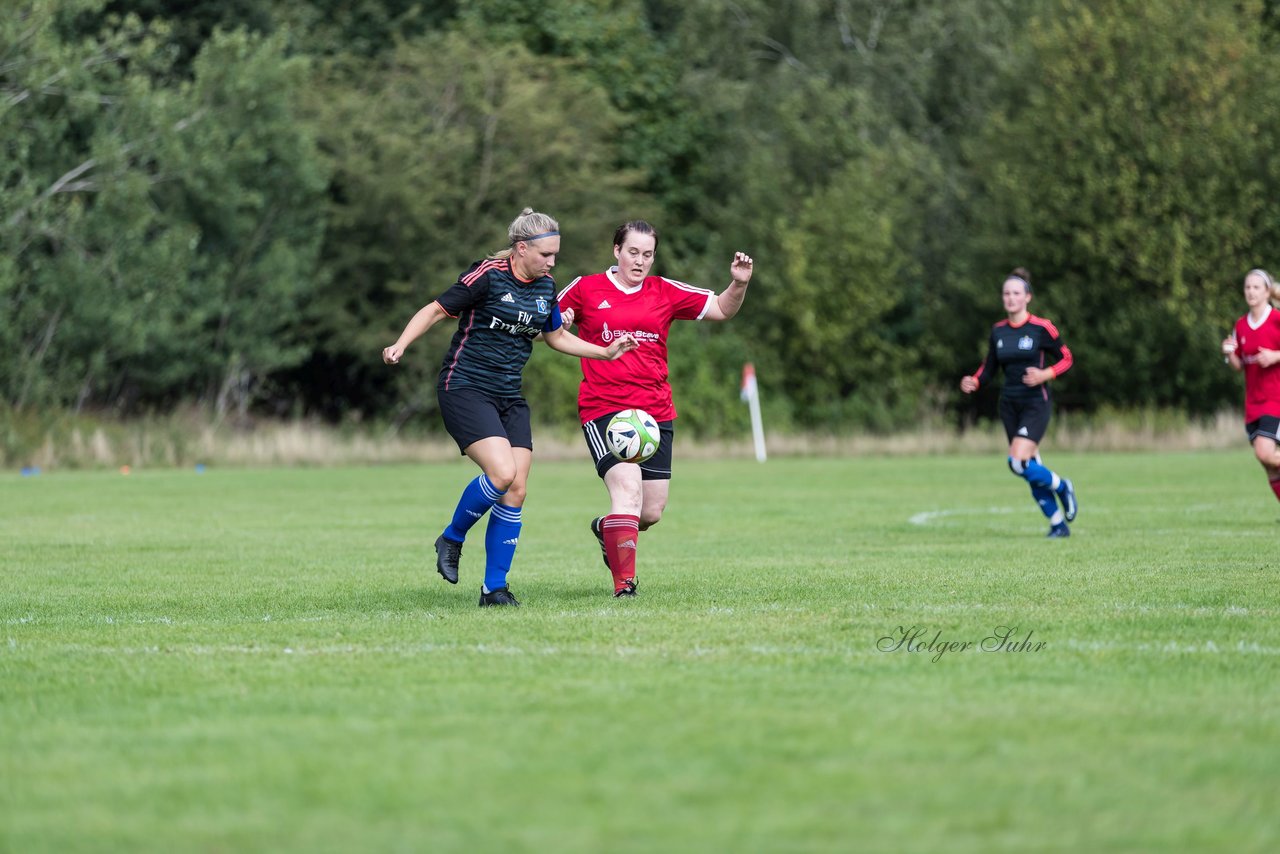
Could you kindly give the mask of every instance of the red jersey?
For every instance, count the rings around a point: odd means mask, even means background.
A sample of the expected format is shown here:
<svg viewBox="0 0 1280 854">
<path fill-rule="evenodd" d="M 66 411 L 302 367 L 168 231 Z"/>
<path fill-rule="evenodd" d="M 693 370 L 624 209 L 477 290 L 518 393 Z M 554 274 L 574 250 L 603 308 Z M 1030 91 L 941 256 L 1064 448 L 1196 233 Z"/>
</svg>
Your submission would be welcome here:
<svg viewBox="0 0 1280 854">
<path fill-rule="evenodd" d="M 1280 363 L 1266 368 L 1256 363 L 1259 348 L 1280 350 L 1280 313 L 1268 306 L 1268 313 L 1256 328 L 1252 325 L 1247 314 L 1235 323 L 1234 333 L 1237 344 L 1236 355 L 1242 360 L 1245 380 L 1245 422 L 1250 423 L 1264 415 L 1280 417 Z"/>
<path fill-rule="evenodd" d="M 574 279 L 559 295 L 560 310 L 573 309 L 579 338 L 606 347 L 620 334 L 630 333 L 640 346 L 615 360 L 581 359 L 583 378 L 579 394 L 579 412 L 582 423 L 628 408 L 641 408 L 660 422 L 676 418 L 668 376 L 667 338 L 672 322 L 677 319 L 702 319 L 715 297 L 715 292 L 658 276 L 647 276 L 639 287 L 629 287 L 617 277 L 617 266 L 607 271 Z"/>
</svg>

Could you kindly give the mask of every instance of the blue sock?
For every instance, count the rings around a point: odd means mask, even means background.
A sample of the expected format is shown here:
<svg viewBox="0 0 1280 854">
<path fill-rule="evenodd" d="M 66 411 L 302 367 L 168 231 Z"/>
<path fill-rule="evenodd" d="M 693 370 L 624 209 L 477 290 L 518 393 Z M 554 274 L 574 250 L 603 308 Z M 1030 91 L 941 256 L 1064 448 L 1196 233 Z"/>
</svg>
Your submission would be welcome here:
<svg viewBox="0 0 1280 854">
<path fill-rule="evenodd" d="M 1044 514 L 1054 526 L 1064 523 L 1064 516 L 1058 505 L 1054 491 L 1047 486 L 1032 484 L 1031 488 L 1032 496 Z"/>
<path fill-rule="evenodd" d="M 1051 491 L 1055 492 L 1060 489 L 1061 480 L 1058 475 L 1043 465 L 1038 456 L 1025 463 L 1025 479 L 1034 487 L 1046 487 Z"/>
<path fill-rule="evenodd" d="M 1055 492 L 1060 486 L 1060 477 L 1042 465 L 1038 455 L 1033 459 L 1023 462 L 1012 457 L 1008 458 L 1009 468 L 1015 475 L 1024 478 L 1030 485 L 1033 498 L 1054 527 L 1064 523 L 1064 516 L 1058 506 Z"/>
<path fill-rule="evenodd" d="M 485 536 L 486 560 L 483 586 L 486 593 L 507 586 L 507 579 L 514 557 L 522 524 L 520 507 L 513 507 L 497 504 L 492 509 Z"/>
<path fill-rule="evenodd" d="M 443 535 L 446 539 L 460 543 L 464 542 L 468 531 L 490 508 L 494 506 L 506 492 L 497 489 L 486 475 L 482 474 L 467 485 L 462 494 L 450 523 L 444 530 Z"/>
</svg>

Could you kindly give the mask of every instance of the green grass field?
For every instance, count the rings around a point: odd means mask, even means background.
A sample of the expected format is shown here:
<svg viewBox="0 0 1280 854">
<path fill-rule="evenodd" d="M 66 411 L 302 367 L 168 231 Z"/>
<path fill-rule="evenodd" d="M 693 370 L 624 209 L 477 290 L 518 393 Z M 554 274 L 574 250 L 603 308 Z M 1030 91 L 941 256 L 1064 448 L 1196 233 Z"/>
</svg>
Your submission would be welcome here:
<svg viewBox="0 0 1280 854">
<path fill-rule="evenodd" d="M 1083 508 L 1068 541 L 1051 541 L 1027 491 L 996 457 L 680 461 L 666 520 L 641 538 L 639 598 L 616 601 L 586 522 L 602 508 L 604 492 L 584 462 L 536 464 L 512 584 L 522 609 L 477 609 L 483 539 L 474 531 L 457 588 L 435 575 L 431 544 L 473 468 L 466 463 L 374 468 L 0 475 L 0 851 L 273 851 L 1280 851 L 1280 510 L 1246 447 L 1230 454 L 1046 455 L 1046 463 L 1074 478 Z M 1004 625 L 1044 646 L 1015 652 L 882 650 L 901 630 L 978 645 Z"/>
</svg>

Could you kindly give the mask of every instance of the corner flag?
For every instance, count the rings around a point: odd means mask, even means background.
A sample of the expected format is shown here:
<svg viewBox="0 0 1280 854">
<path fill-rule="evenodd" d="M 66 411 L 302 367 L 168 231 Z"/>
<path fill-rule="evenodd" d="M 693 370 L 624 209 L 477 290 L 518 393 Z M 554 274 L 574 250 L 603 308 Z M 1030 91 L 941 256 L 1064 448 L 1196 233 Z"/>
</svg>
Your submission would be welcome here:
<svg viewBox="0 0 1280 854">
<path fill-rule="evenodd" d="M 759 401 L 759 392 L 753 363 L 745 363 L 743 367 L 742 382 L 740 398 L 749 404 L 756 458 L 758 462 L 764 462 L 766 458 L 766 452 Z"/>
</svg>

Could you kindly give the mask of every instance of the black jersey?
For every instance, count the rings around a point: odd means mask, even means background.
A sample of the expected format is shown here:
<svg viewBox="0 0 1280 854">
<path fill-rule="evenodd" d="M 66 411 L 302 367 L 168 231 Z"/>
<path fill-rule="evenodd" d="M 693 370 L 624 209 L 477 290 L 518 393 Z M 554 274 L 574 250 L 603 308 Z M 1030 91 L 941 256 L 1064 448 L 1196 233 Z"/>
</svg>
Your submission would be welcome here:
<svg viewBox="0 0 1280 854">
<path fill-rule="evenodd" d="M 1043 383 L 1037 386 L 1028 386 L 1023 383 L 1024 374 L 1029 367 L 1046 368 L 1046 352 L 1054 355 L 1054 363 L 1050 366 L 1055 376 L 1060 376 L 1071 367 L 1073 360 L 1071 352 L 1063 343 L 1055 326 L 1047 320 L 1030 314 L 1024 323 L 1014 327 L 1007 319 L 994 324 L 991 332 L 986 360 L 973 375 L 980 385 L 992 378 L 997 362 L 1004 373 L 1003 397 L 1010 399 L 1049 398 L 1048 383 Z"/>
<path fill-rule="evenodd" d="M 554 281 L 548 274 L 528 283 L 514 275 L 508 258 L 477 261 L 456 282 L 436 300 L 449 316 L 458 318 L 458 327 L 444 360 L 438 382 L 440 389 L 476 388 L 499 397 L 520 397 L 523 368 L 531 355 L 533 339 L 540 333 L 553 331 L 561 326 Z"/>
</svg>

